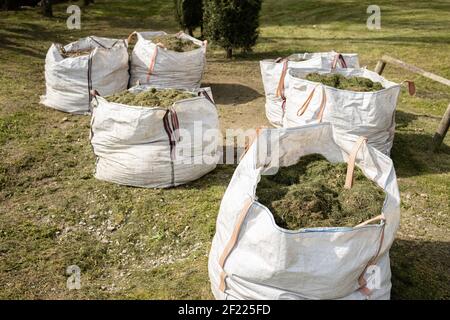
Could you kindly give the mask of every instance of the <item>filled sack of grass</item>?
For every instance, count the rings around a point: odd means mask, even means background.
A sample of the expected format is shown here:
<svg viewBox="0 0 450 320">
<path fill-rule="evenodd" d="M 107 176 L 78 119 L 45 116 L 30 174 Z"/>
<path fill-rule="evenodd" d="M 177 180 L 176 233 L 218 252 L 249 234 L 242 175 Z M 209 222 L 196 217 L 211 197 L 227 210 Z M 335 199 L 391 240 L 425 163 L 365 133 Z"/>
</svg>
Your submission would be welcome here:
<svg viewBox="0 0 450 320">
<path fill-rule="evenodd" d="M 389 251 L 399 225 L 400 215 L 400 199 L 396 176 L 392 161 L 389 157 L 367 144 L 365 138 L 352 135 L 336 134 L 332 125 L 327 122 L 294 128 L 262 130 L 240 162 L 223 197 L 216 223 L 216 230 L 209 257 L 209 273 L 213 295 L 219 299 L 389 299 L 391 286 L 390 278 Z"/>
<path fill-rule="evenodd" d="M 327 70 L 301 68 L 303 69 L 290 69 L 286 77 L 289 84 L 286 94 L 286 106 L 283 121 L 283 127 L 294 127 L 317 122 L 331 122 L 339 132 L 368 137 L 368 143 L 389 156 L 393 142 L 395 130 L 395 121 L 394 116 L 398 98 L 401 88 L 399 84 L 389 81 L 376 73 L 365 69 L 337 69 L 331 72 Z"/>
<path fill-rule="evenodd" d="M 287 87 L 286 78 L 287 71 L 291 68 L 317 68 L 322 69 L 351 68 L 359 68 L 359 60 L 357 54 L 342 54 L 332 51 L 330 52 L 306 53 L 301 53 L 293 54 L 284 59 L 267 59 L 260 61 L 260 69 L 265 92 L 266 102 L 265 106 L 267 119 L 276 127 L 281 127 L 284 113 L 285 103 L 285 97 L 284 93 Z"/>
<path fill-rule="evenodd" d="M 199 88 L 205 66 L 206 58 L 206 43 L 181 32 L 174 35 L 170 35 L 161 31 L 154 32 L 135 32 L 129 37 L 130 41 L 133 36 L 137 36 L 137 41 L 134 47 L 131 58 L 130 85 L 136 85 L 137 83 L 148 85 L 157 88 L 172 88 L 190 90 L 196 90 Z"/>
<path fill-rule="evenodd" d="M 112 39 L 90 36 L 64 46 L 53 44 L 47 53 L 45 66 L 46 94 L 41 97 L 41 103 L 48 107 L 75 114 L 85 114 L 90 112 L 91 91 L 94 87 L 101 95 L 109 95 L 126 89 L 129 82 L 127 40 Z"/>
<path fill-rule="evenodd" d="M 95 177 L 102 180 L 124 185 L 152 188 L 161 188 L 177 186 L 197 179 L 214 169 L 218 161 L 217 141 L 214 137 L 219 127 L 217 111 L 209 88 L 203 88 L 195 92 L 191 92 L 172 89 L 157 89 L 139 85 L 121 93 L 105 97 L 96 96 L 93 100 L 93 109 L 91 127 L 91 143 L 97 159 Z"/>
</svg>

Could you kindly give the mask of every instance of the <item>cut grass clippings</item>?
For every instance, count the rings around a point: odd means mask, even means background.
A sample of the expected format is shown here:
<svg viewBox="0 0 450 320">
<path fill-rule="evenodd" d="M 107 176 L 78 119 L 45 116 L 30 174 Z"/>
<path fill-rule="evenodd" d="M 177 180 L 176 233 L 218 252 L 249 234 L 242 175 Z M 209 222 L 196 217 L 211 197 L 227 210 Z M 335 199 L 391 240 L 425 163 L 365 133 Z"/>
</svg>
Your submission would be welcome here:
<svg viewBox="0 0 450 320">
<path fill-rule="evenodd" d="M 152 37 L 152 42 L 158 44 L 158 43 L 162 44 L 165 49 L 170 50 L 177 52 L 184 52 L 191 51 L 195 49 L 199 48 L 199 46 L 192 42 L 192 41 L 178 38 L 176 35 L 165 35 L 161 36 L 157 36 L 153 38 Z"/>
<path fill-rule="evenodd" d="M 262 176 L 257 188 L 256 194 L 260 202 L 268 207 L 273 214 L 277 225 L 285 229 L 294 230 L 301 228 L 324 227 L 352 227 L 380 214 L 382 209 L 385 196 L 383 190 L 365 176 L 359 168 L 354 169 L 354 186 L 350 189 L 344 189 L 347 167 L 346 163 L 333 164 L 317 153 L 301 157 L 297 164 L 286 167 L 280 168 L 275 175 Z"/>
<path fill-rule="evenodd" d="M 342 75 L 338 74 L 327 74 L 311 73 L 306 76 L 306 80 L 317 82 L 339 89 L 360 92 L 369 92 L 382 90 L 383 88 L 382 84 L 378 82 L 374 82 L 368 78 L 360 77 L 346 77 Z"/>
<path fill-rule="evenodd" d="M 300 62 L 308 60 L 309 59 L 305 59 L 296 54 L 294 54 L 292 55 L 287 58 L 289 62 L 290 61 L 295 62 Z"/>
<path fill-rule="evenodd" d="M 149 107 L 162 107 L 166 108 L 172 106 L 176 102 L 181 100 L 195 97 L 194 94 L 186 91 L 174 89 L 164 89 L 158 90 L 152 87 L 152 89 L 145 91 L 137 93 L 133 93 L 129 91 L 124 91 L 105 98 L 110 102 L 118 103 L 127 105 Z"/>
<path fill-rule="evenodd" d="M 59 45 L 58 48 L 61 55 L 64 59 L 69 58 L 75 58 L 77 57 L 89 55 L 94 49 L 95 48 L 91 48 L 86 50 L 80 50 L 66 51 L 63 46 Z"/>
</svg>

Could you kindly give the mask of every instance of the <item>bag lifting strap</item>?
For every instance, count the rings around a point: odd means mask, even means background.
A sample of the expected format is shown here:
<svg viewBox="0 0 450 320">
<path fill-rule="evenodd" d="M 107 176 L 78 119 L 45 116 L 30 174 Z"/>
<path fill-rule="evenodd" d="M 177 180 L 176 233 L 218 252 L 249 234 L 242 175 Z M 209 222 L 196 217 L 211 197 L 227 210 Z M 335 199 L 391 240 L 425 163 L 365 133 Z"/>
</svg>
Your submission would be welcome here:
<svg viewBox="0 0 450 320">
<path fill-rule="evenodd" d="M 345 183 L 344 188 L 349 189 L 351 188 L 353 184 L 354 172 L 356 157 L 358 152 L 363 144 L 367 143 L 367 138 L 362 136 L 360 136 L 357 140 L 349 156 L 347 163 L 347 170 L 346 179 Z"/>
<path fill-rule="evenodd" d="M 251 146 L 261 133 L 263 129 L 267 129 L 267 127 L 263 126 L 259 126 L 261 127 L 256 128 L 255 132 L 256 131 L 254 135 L 250 135 L 249 138 L 248 142 L 245 143 L 244 151 L 239 159 L 240 162 L 250 148 Z"/>
<path fill-rule="evenodd" d="M 332 65 L 332 69 L 335 69 L 337 67 L 337 63 L 339 62 L 342 68 L 347 68 L 347 64 L 342 54 L 338 53 L 337 52 L 333 60 Z"/>
<path fill-rule="evenodd" d="M 250 198 L 245 201 L 242 209 L 237 218 L 237 220 L 233 230 L 232 234 L 221 255 L 219 259 L 219 265 L 221 269 L 219 288 L 220 292 L 224 292 L 226 287 L 226 279 L 227 275 L 224 269 L 225 262 L 235 246 L 237 242 L 242 225 L 245 218 L 250 208 L 253 203 L 253 199 Z"/>
<path fill-rule="evenodd" d="M 282 60 L 283 64 L 282 71 L 280 77 L 276 91 L 276 97 L 280 97 L 285 100 L 284 83 L 285 77 L 287 72 L 288 62 L 287 58 Z"/>
<path fill-rule="evenodd" d="M 309 106 L 311 102 L 315 92 L 317 88 L 321 84 L 317 85 L 316 85 L 310 93 L 305 101 L 302 105 L 298 110 L 297 112 L 297 116 L 302 116 Z M 322 97 L 319 108 L 319 112 L 317 114 L 317 119 L 320 123 L 322 122 L 324 110 L 327 102 L 326 93 L 324 86 L 321 86 L 322 90 Z"/>
</svg>

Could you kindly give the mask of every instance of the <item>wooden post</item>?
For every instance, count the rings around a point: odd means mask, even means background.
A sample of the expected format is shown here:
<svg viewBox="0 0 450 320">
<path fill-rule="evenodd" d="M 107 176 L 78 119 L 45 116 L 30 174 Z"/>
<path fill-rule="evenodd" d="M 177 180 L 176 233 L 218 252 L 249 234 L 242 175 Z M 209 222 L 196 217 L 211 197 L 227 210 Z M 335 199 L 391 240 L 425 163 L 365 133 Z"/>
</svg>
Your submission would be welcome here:
<svg viewBox="0 0 450 320">
<path fill-rule="evenodd" d="M 386 62 L 382 60 L 379 60 L 377 63 L 377 64 L 374 71 L 378 74 L 381 75 L 386 65 Z"/>
<path fill-rule="evenodd" d="M 383 55 L 381 59 L 384 63 L 391 63 L 396 65 L 411 72 L 418 74 L 430 79 L 446 85 L 450 87 L 450 80 L 447 79 L 422 69 L 406 63 L 400 60 L 391 57 L 386 55 Z"/>
<path fill-rule="evenodd" d="M 442 119 L 441 120 L 437 130 L 433 138 L 433 151 L 436 152 L 438 151 L 440 146 L 443 141 L 448 130 L 450 125 L 450 104 L 449 104 L 445 113 Z"/>
<path fill-rule="evenodd" d="M 230 47 L 229 46 L 226 50 L 226 56 L 229 60 L 230 59 L 232 58 L 232 48 Z"/>
<path fill-rule="evenodd" d="M 384 54 L 378 62 L 374 71 L 381 75 L 385 67 L 388 62 L 398 66 L 409 71 L 423 76 L 430 79 L 448 86 L 450 86 L 450 80 L 447 79 L 417 67 L 406 63 L 400 60 L 394 58 Z M 442 143 L 449 128 L 450 122 L 450 103 L 441 121 L 433 138 L 433 142 L 432 149 L 434 152 L 438 151 L 440 146 Z"/>
</svg>

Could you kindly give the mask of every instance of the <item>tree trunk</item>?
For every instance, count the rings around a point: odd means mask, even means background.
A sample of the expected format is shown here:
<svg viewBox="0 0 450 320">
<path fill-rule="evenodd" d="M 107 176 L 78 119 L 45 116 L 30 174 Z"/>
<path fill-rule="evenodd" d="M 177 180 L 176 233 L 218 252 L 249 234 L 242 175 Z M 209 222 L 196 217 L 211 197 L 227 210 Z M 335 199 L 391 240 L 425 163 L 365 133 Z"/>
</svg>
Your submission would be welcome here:
<svg viewBox="0 0 450 320">
<path fill-rule="evenodd" d="M 229 59 L 233 58 L 232 57 L 232 48 L 230 47 L 226 49 L 226 57 Z"/>
<path fill-rule="evenodd" d="M 19 9 L 19 3 L 17 1 L 13 0 L 3 0 L 5 1 L 0 1 L 0 3 L 1 9 L 6 10 L 15 10 Z"/>
<path fill-rule="evenodd" d="M 41 4 L 42 6 L 42 12 L 44 16 L 49 17 L 53 17 L 52 4 L 52 0 L 42 0 Z"/>
</svg>

